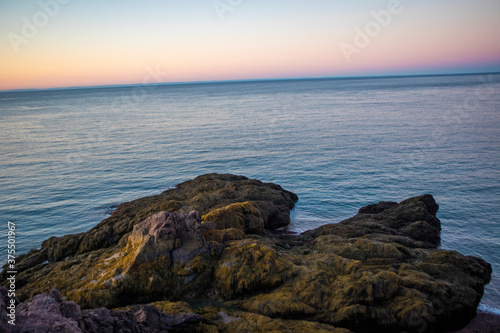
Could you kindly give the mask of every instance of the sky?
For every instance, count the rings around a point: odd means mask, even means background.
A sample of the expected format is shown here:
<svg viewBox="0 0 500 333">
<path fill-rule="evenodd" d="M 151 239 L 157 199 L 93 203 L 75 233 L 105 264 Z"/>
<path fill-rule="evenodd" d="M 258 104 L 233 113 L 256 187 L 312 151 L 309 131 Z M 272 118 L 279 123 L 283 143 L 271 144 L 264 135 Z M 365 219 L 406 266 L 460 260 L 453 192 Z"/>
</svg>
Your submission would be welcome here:
<svg viewBox="0 0 500 333">
<path fill-rule="evenodd" d="M 22 1 L 0 0 L 0 90 L 170 82 L 332 77 L 500 72 L 500 0 L 380 0 L 354 1 L 300 0 L 107 0 L 26 0 Z"/>
</svg>

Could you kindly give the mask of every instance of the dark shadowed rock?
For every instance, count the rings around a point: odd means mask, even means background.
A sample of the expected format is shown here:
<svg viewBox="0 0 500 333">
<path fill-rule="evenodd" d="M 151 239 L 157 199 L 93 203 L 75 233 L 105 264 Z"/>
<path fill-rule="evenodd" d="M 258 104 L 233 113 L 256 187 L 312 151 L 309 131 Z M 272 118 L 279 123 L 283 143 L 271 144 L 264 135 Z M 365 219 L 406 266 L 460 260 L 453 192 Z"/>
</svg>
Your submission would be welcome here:
<svg viewBox="0 0 500 333">
<path fill-rule="evenodd" d="M 480 311 L 474 319 L 464 328 L 460 330 L 448 333 L 498 333 L 500 330 L 500 315 L 491 313 L 484 312 Z"/>
<path fill-rule="evenodd" d="M 80 332 L 91 333 L 146 333 L 176 331 L 182 330 L 186 326 L 199 323 L 203 318 L 199 315 L 191 312 L 179 313 L 175 312 L 167 313 L 158 308 L 169 309 L 165 306 L 156 307 L 152 305 L 138 305 L 131 308 L 119 310 L 111 310 L 103 308 L 85 310 L 81 311 L 79 306 L 75 302 L 66 301 L 57 290 L 53 290 L 48 294 L 41 294 L 19 305 L 16 310 L 16 318 L 15 325 L 9 325 L 5 316 L 0 321 L 1 333 L 20 332 L 51 333 L 59 332 L 76 333 Z M 0 303 L 5 302 L 7 290 L 0 287 Z"/>
<path fill-rule="evenodd" d="M 387 237 L 391 237 L 395 240 L 400 239 L 404 246 L 436 248 L 440 243 L 440 234 L 441 228 L 440 221 L 435 217 L 438 207 L 432 196 L 428 194 L 404 200 L 399 204 L 391 202 L 382 202 L 361 208 L 356 216 L 336 224 L 328 224 L 313 230 L 305 232 L 301 237 L 308 239 L 314 238 L 324 234 L 337 235 L 348 238 L 359 237 L 366 237 L 383 235 Z"/>
<path fill-rule="evenodd" d="M 76 303 L 65 301 L 57 290 L 53 290 L 50 294 L 41 294 L 36 296 L 30 300 L 19 305 L 16 310 L 17 313 L 16 324 L 17 329 L 23 332 L 82 332 L 78 326 L 78 322 L 81 318 L 80 308 Z"/>
</svg>

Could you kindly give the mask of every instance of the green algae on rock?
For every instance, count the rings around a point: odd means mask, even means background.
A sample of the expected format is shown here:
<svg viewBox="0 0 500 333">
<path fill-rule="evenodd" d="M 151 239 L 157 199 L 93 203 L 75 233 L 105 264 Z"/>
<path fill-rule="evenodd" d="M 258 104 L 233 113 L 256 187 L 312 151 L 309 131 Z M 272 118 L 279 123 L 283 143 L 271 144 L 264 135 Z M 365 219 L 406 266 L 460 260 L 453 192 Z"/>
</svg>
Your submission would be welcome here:
<svg viewBox="0 0 500 333">
<path fill-rule="evenodd" d="M 361 208 L 356 216 L 338 223 L 325 225 L 299 235 L 276 233 L 269 231 L 287 225 L 297 196 L 274 184 L 251 180 L 241 176 L 209 174 L 184 183 L 159 195 L 123 204 L 107 219 L 86 233 L 48 239 L 42 247 L 19 258 L 18 293 L 21 301 L 57 287 L 69 301 L 74 301 L 84 308 L 131 306 L 153 302 L 151 306 L 166 313 L 174 311 L 199 315 L 204 319 L 188 324 L 187 332 L 259 332 L 263 330 L 280 332 L 445 332 L 463 327 L 475 314 L 486 284 L 491 280 L 491 266 L 482 259 L 436 248 L 440 245 L 440 222 L 436 215 L 438 206 L 431 195 L 423 195 L 399 202 L 382 202 Z M 209 299 L 216 307 L 191 307 L 179 301 L 195 302 Z"/>
</svg>

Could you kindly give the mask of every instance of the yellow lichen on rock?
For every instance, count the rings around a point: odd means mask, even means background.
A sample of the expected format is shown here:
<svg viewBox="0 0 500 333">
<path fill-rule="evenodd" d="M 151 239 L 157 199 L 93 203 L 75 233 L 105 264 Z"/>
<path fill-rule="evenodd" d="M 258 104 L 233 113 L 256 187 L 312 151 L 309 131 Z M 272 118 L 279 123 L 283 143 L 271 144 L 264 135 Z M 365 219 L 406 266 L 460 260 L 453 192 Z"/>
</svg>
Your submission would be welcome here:
<svg viewBox="0 0 500 333">
<path fill-rule="evenodd" d="M 346 332 L 368 332 L 417 332 L 426 330 L 436 332 L 458 329 L 474 316 L 484 290 L 491 277 L 491 266 L 482 259 L 439 249 L 441 223 L 435 216 L 438 206 L 429 194 L 398 202 L 382 202 L 361 208 L 356 216 L 340 222 L 322 226 L 298 235 L 284 231 L 270 232 L 290 223 L 290 210 L 298 197 L 275 184 L 265 183 L 239 176 L 211 174 L 199 177 L 158 195 L 123 204 L 107 219 L 86 233 L 48 239 L 41 248 L 19 257 L 16 294 L 22 301 L 36 294 L 58 288 L 64 296 L 85 308 L 113 307 L 127 305 L 141 318 L 152 313 L 168 321 L 190 318 L 184 327 L 175 326 L 178 332 Z M 177 300 L 191 301 L 191 307 L 186 303 L 170 303 Z M 6 282 L 5 269 L 1 277 Z M 138 305 L 155 301 L 152 305 Z M 200 304 L 214 305 L 202 308 Z"/>
<path fill-rule="evenodd" d="M 157 301 L 149 304 L 154 306 L 159 310 L 171 315 L 174 315 L 186 313 L 193 313 L 193 311 L 189 305 L 188 303 L 181 301 L 176 302 L 164 301 Z"/>
<path fill-rule="evenodd" d="M 238 319 L 226 324 L 220 325 L 219 332 L 228 333 L 236 332 L 249 333 L 265 333 L 269 332 L 278 333 L 288 332 L 293 333 L 351 333 L 349 330 L 315 322 L 299 320 L 294 320 L 272 319 L 266 316 L 256 314 L 240 312 L 232 313 Z"/>
<path fill-rule="evenodd" d="M 282 290 L 285 288 L 279 288 L 281 289 L 268 293 L 260 294 L 252 297 L 242 303 L 241 307 L 249 312 L 258 313 L 273 318 L 279 317 L 280 318 L 299 318 L 312 315 L 316 313 L 316 310 L 307 304 L 301 301 L 297 295 L 290 291 Z"/>
<path fill-rule="evenodd" d="M 215 275 L 216 285 L 221 294 L 225 298 L 229 298 L 246 293 L 251 293 L 257 291 L 262 291 L 279 285 L 293 275 L 293 265 L 290 261 L 280 258 L 274 248 L 270 245 L 258 240 L 243 240 L 232 242 L 225 248 L 221 258 L 215 270 Z"/>
<path fill-rule="evenodd" d="M 202 216 L 202 222 L 209 224 L 209 223 L 213 224 L 215 229 L 222 230 L 232 228 L 240 229 L 247 234 L 261 234 L 264 230 L 264 222 L 261 211 L 258 205 L 250 201 L 232 204 L 225 207 L 214 210 Z"/>
</svg>

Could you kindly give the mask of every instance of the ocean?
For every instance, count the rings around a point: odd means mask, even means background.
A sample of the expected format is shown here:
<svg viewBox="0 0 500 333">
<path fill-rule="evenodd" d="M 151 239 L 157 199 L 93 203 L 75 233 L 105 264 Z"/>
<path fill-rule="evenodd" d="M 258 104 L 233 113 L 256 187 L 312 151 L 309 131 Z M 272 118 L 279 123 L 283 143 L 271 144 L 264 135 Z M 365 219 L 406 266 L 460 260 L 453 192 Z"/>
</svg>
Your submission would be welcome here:
<svg viewBox="0 0 500 333">
<path fill-rule="evenodd" d="M 493 265 L 493 280 L 487 287 L 480 309 L 500 312 L 500 75 L 479 74 L 472 75 L 229 82 L 6 92 L 0 93 L 0 230 L 0 259 L 5 264 L 7 257 L 7 222 L 15 222 L 17 252 L 22 253 L 38 247 L 47 238 L 86 231 L 108 216 L 119 203 L 158 193 L 204 173 L 232 173 L 279 184 L 299 196 L 289 229 L 298 232 L 354 216 L 360 207 L 380 201 L 396 201 L 426 193 L 432 194 L 440 206 L 438 217 L 442 223 L 442 248 L 482 257 Z"/>
</svg>

